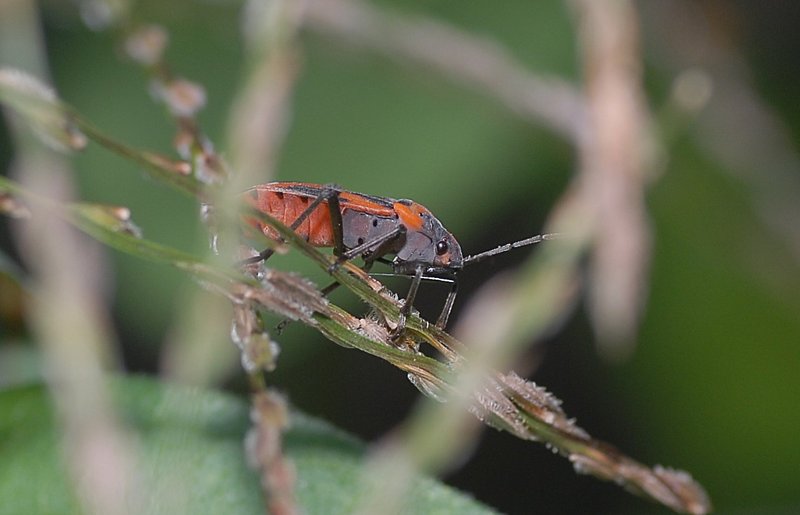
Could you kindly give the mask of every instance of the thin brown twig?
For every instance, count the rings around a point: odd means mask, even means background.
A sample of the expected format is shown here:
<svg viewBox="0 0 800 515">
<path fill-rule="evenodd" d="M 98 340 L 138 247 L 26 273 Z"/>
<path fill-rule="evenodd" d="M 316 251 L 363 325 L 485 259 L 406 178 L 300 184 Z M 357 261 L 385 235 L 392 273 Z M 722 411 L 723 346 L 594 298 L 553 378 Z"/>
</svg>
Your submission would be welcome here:
<svg viewBox="0 0 800 515">
<path fill-rule="evenodd" d="M 294 464 L 283 454 L 283 434 L 289 427 L 289 415 L 286 399 L 275 392 L 262 389 L 255 394 L 252 401 L 251 418 L 253 425 L 246 439 L 247 454 L 251 465 L 261 471 L 261 484 L 264 491 L 269 493 L 267 504 L 267 513 L 271 515 L 291 515 L 299 512 L 294 493 L 296 474 Z"/>
<path fill-rule="evenodd" d="M 162 27 L 155 25 L 141 25 L 133 26 L 132 20 L 125 18 L 117 24 L 120 35 L 124 38 L 124 47 L 129 57 L 143 68 L 150 80 L 150 90 L 154 97 L 165 105 L 177 128 L 173 144 L 181 158 L 191 163 L 193 176 L 207 184 L 221 183 L 230 175 L 227 165 L 215 150 L 209 138 L 204 134 L 196 117 L 197 113 L 206 106 L 206 94 L 203 87 L 175 74 L 164 57 L 168 41 L 168 33 Z"/>
<path fill-rule="evenodd" d="M 410 342 L 404 348 L 418 354 L 418 339 L 428 342 L 445 357 L 445 368 L 412 365 L 405 359 L 394 361 L 383 352 L 396 346 L 385 329 L 366 333 L 383 344 L 378 355 L 423 381 L 417 384 L 422 391 L 438 400 L 447 399 L 447 404 L 428 404 L 409 421 L 407 445 L 391 441 L 379 451 L 377 460 L 368 469 L 368 475 L 384 478 L 361 509 L 368 512 L 375 506 L 396 506 L 405 488 L 406 467 L 439 468 L 463 445 L 464 415 L 468 410 L 486 423 L 527 440 L 543 441 L 570 459 L 577 471 L 615 482 L 680 512 L 702 514 L 710 512 L 710 500 L 702 487 L 685 472 L 658 466 L 650 468 L 626 456 L 608 444 L 592 438 L 564 413 L 558 400 L 544 389 L 513 374 L 500 374 L 495 371 L 495 364 L 503 366 L 531 331 L 541 333 L 563 310 L 565 305 L 553 302 L 570 279 L 587 242 L 563 239 L 554 242 L 534 265 L 514 293 L 528 300 L 524 303 L 513 297 L 507 303 L 506 323 L 489 322 L 486 331 L 468 335 L 468 345 L 463 345 L 449 335 L 414 315 L 407 320 Z M 346 273 L 333 271 L 335 278 L 360 296 L 394 324 L 400 315 L 401 302 L 379 283 L 361 272 L 350 263 L 345 264 Z M 264 220 L 325 270 L 332 263 L 288 228 L 265 216 Z M 313 311 L 336 320 L 344 327 L 360 330 L 364 321 L 338 311 L 328 304 Z M 563 208 L 554 222 L 560 229 L 570 224 L 575 214 Z M 342 338 L 342 333 L 325 331 L 321 319 L 315 317 L 311 324 L 336 341 Z M 526 312 L 538 314 L 521 327 L 519 321 Z M 399 475 L 382 474 L 396 466 Z M 532 303 L 541 307 L 542 314 L 530 309 Z M 566 204 L 581 213 L 581 205 Z"/>
</svg>

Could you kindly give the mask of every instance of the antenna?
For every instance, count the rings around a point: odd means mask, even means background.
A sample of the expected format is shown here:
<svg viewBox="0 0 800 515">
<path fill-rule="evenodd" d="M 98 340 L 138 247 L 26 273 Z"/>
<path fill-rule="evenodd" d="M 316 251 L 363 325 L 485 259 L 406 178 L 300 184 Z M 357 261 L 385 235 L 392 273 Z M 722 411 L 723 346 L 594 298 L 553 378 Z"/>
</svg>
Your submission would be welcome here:
<svg viewBox="0 0 800 515">
<path fill-rule="evenodd" d="M 543 241 L 559 239 L 564 235 L 560 233 L 546 233 L 503 245 L 496 248 L 473 255 L 465 257 L 463 260 L 463 267 L 484 260 L 488 258 L 508 251 L 514 249 L 539 243 Z"/>
</svg>

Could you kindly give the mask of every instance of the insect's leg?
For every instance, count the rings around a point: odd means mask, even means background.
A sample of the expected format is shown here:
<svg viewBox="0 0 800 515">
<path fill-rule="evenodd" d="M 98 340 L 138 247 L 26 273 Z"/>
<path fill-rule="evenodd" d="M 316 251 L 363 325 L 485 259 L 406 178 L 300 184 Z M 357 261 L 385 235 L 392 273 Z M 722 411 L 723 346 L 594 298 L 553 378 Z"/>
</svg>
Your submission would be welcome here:
<svg viewBox="0 0 800 515">
<path fill-rule="evenodd" d="M 335 256 L 339 258 L 344 254 L 343 231 L 343 223 L 341 210 L 339 200 L 339 191 L 329 184 L 323 194 L 329 192 L 328 206 L 334 239 L 334 247 L 333 251 Z"/>
<path fill-rule="evenodd" d="M 400 311 L 400 316 L 398 320 L 397 325 L 391 332 L 391 337 L 393 340 L 399 338 L 403 333 L 405 329 L 406 319 L 411 312 L 413 307 L 413 303 L 420 285 L 425 267 L 419 266 L 416 270 L 407 294 Z"/>
<path fill-rule="evenodd" d="M 452 310 L 457 293 L 458 287 L 457 281 L 454 279 L 451 289 L 446 299 L 441 313 L 436 322 L 435 326 L 443 331 L 446 327 L 447 323 Z"/>
</svg>

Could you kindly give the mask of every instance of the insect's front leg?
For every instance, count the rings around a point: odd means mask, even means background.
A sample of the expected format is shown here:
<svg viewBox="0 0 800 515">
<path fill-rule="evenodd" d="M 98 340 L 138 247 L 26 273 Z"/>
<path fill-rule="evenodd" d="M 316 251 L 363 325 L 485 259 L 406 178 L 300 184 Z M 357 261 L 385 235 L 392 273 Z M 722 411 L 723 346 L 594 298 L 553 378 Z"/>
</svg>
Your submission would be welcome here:
<svg viewBox="0 0 800 515">
<path fill-rule="evenodd" d="M 454 277 L 451 289 L 445 301 L 442 311 L 439 316 L 435 325 L 438 329 L 445 330 L 450 315 L 457 295 L 458 285 L 457 281 Z"/>
</svg>

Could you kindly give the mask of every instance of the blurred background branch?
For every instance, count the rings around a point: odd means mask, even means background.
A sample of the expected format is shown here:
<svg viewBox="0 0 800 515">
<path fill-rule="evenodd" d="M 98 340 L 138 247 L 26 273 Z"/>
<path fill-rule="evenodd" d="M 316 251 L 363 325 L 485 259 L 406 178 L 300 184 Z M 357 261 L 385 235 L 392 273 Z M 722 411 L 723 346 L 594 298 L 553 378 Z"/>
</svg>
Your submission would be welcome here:
<svg viewBox="0 0 800 515">
<path fill-rule="evenodd" d="M 325 34 L 338 42 L 346 42 L 432 71 L 450 80 L 460 87 L 469 87 L 499 102 L 516 115 L 535 124 L 543 124 L 574 143 L 579 143 L 586 134 L 584 101 L 571 83 L 554 76 L 538 75 L 526 69 L 494 41 L 476 36 L 430 18 L 414 17 L 372 7 L 362 0 L 309 0 L 307 4 L 306 23 L 310 28 Z"/>
<path fill-rule="evenodd" d="M 92 243 L 49 211 L 38 205 L 30 205 L 30 215 L 16 227 L 20 250 L 31 276 L 26 312 L 30 326 L 37 336 L 43 360 L 43 374 L 56 407 L 61 434 L 61 445 L 76 492 L 86 513 L 122 514 L 136 508 L 139 496 L 134 437 L 124 430 L 107 395 L 107 374 L 118 369 L 119 363 L 108 311 L 108 277 L 105 249 Z M 4 110 L 16 151 L 10 172 L 38 195 L 66 201 L 75 196 L 70 165 L 64 156 L 41 143 L 25 122 Z M 0 5 L 0 62 L 17 66 L 45 80 L 50 76 L 39 24 L 38 9 L 34 2 L 15 0 Z M 80 146 L 86 141 L 68 130 L 68 119 L 55 113 L 42 124 L 55 128 L 61 126 L 65 134 L 60 140 Z M 41 88 L 41 93 L 48 97 L 48 92 Z"/>
<path fill-rule="evenodd" d="M 576 203 L 588 206 L 586 223 L 591 225 L 591 272 L 589 290 L 589 310 L 602 353 L 607 357 L 619 359 L 628 358 L 633 350 L 641 314 L 644 308 L 649 261 L 650 235 L 644 199 L 646 179 L 653 176 L 651 168 L 656 165 L 655 142 L 650 133 L 650 121 L 644 99 L 642 72 L 644 66 L 640 52 L 638 14 L 633 2 L 614 0 L 596 2 L 577 0 L 569 2 L 574 11 L 579 38 L 589 107 L 587 144 L 579 149 L 579 175 L 576 186 Z"/>
<path fill-rule="evenodd" d="M 655 54 L 653 61 L 661 72 L 679 77 L 688 70 L 701 80 L 700 89 L 689 89 L 689 98 L 674 97 L 675 107 L 691 111 L 697 94 L 701 97 L 702 112 L 698 113 L 694 126 L 698 143 L 737 181 L 747 187 L 754 210 L 774 234 L 788 245 L 800 262 L 800 224 L 800 205 L 796 201 L 800 196 L 800 156 L 792 129 L 782 117 L 783 113 L 762 96 L 752 68 L 733 39 L 739 26 L 744 23 L 743 14 L 716 12 L 714 5 L 694 5 L 671 0 L 652 3 L 644 8 L 644 15 L 665 20 L 664 24 L 655 26 L 650 42 Z M 764 18 L 781 17 L 780 13 L 763 12 Z M 668 33 L 681 33 L 681 38 L 667 38 Z M 782 88 L 778 81 L 774 87 Z"/>
</svg>

